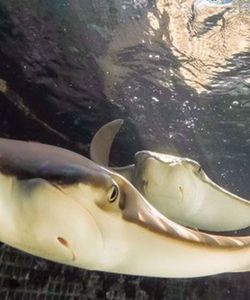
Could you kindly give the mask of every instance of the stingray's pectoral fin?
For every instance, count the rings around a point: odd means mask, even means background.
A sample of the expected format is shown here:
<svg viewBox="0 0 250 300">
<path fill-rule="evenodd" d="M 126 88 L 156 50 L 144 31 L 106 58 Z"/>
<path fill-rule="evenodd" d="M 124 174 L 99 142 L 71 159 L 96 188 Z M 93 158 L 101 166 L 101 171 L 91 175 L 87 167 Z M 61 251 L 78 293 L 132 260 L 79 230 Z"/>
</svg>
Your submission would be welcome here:
<svg viewBox="0 0 250 300">
<path fill-rule="evenodd" d="M 200 221 L 202 225 L 204 221 L 204 226 L 199 228 L 214 231 L 230 231 L 242 229 L 250 226 L 250 202 L 222 188 L 213 182 L 206 176 L 206 182 L 200 182 L 198 188 L 204 204 L 202 208 L 203 211 L 206 212 L 207 217 Z"/>
<path fill-rule="evenodd" d="M 92 160 L 99 164 L 104 166 L 108 166 L 109 162 L 109 158 L 112 144 L 115 137 L 117 133 L 121 127 L 123 123 L 123 119 L 118 119 L 108 123 L 99 129 L 93 138 L 90 145 L 90 156 Z"/>
</svg>

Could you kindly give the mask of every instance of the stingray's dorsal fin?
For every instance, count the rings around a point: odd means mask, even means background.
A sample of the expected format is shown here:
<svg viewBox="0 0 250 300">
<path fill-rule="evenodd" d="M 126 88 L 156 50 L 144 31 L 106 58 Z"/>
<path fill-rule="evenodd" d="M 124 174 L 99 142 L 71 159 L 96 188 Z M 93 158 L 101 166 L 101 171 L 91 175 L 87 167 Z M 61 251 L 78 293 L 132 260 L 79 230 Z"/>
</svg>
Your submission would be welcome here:
<svg viewBox="0 0 250 300">
<path fill-rule="evenodd" d="M 109 158 L 112 145 L 114 139 L 116 135 L 120 129 L 123 123 L 123 119 L 117 119 L 115 120 L 110 122 L 106 124 L 97 131 L 92 140 L 90 146 L 90 158 L 95 162 L 103 166 L 108 166 L 109 164 Z"/>
<path fill-rule="evenodd" d="M 115 137 L 123 124 L 123 119 L 117 119 L 110 122 L 101 127 L 94 136 L 91 142 L 90 147 L 90 158 L 95 162 L 103 166 L 108 167 L 109 165 L 109 160 L 112 144 Z M 121 167 L 112 167 L 111 169 L 115 171 L 126 178 L 127 180 L 131 181 L 133 174 L 135 164 L 125 166 Z"/>
</svg>

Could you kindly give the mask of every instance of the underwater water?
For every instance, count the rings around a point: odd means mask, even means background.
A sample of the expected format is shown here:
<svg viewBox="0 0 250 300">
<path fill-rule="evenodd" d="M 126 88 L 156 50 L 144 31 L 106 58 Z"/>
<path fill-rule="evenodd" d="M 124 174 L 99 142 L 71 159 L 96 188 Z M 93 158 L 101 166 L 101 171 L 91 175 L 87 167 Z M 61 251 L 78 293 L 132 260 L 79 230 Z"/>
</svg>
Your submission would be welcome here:
<svg viewBox="0 0 250 300">
<path fill-rule="evenodd" d="M 124 127 L 118 136 L 112 149 L 111 162 L 115 167 L 132 163 L 135 152 L 144 149 L 188 157 L 199 161 L 208 175 L 216 182 L 230 191 L 250 200 L 250 59 L 250 5 L 249 1 L 212 0 L 53 0 L 0 0 L 0 132 L 3 137 L 31 140 L 62 146 L 87 156 L 89 144 L 94 134 L 104 123 L 121 117 L 125 120 Z M 189 300 L 202 299 L 250 299 L 249 273 L 227 274 L 195 279 L 164 279 L 127 276 L 81 270 L 38 259 L 2 244 L 0 251 L 0 299 L 143 299 Z"/>
</svg>

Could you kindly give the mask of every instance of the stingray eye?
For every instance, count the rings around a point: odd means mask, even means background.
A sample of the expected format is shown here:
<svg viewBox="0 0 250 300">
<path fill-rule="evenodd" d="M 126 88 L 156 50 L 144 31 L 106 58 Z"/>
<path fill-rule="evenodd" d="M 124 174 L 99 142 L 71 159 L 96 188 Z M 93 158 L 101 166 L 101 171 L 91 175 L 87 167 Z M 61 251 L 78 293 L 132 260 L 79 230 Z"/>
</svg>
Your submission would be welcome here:
<svg viewBox="0 0 250 300">
<path fill-rule="evenodd" d="M 198 173 L 201 173 L 202 169 L 200 165 L 197 170 Z"/>
<path fill-rule="evenodd" d="M 111 203 L 115 201 L 118 198 L 119 194 L 119 187 L 115 184 L 113 184 L 108 193 L 109 202 Z"/>
</svg>

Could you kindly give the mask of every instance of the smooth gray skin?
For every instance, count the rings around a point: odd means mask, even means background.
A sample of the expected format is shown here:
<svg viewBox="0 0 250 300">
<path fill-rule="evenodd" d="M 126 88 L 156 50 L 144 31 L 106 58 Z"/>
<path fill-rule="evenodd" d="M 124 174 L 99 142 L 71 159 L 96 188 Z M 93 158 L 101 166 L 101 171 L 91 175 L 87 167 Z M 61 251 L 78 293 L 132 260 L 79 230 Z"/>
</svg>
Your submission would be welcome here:
<svg viewBox="0 0 250 300">
<path fill-rule="evenodd" d="M 250 258 L 250 237 L 226 237 L 206 234 L 188 229 L 171 221 L 162 215 L 148 203 L 142 195 L 123 177 L 115 172 L 102 167 L 80 155 L 64 149 L 48 145 L 4 139 L 0 139 L 0 241 L 27 252 L 53 261 L 87 269 L 137 275 L 163 277 L 194 277 L 211 275 L 226 272 L 240 272 L 249 270 Z"/>
<path fill-rule="evenodd" d="M 187 158 L 178 157 L 170 155 L 147 151 L 141 151 L 135 154 L 135 164 L 122 168 L 114 168 L 114 170 L 127 178 L 142 194 L 150 203 L 164 215 L 177 223 L 194 228 L 210 231 L 231 231 L 245 228 L 250 226 L 250 202 L 227 191 L 216 184 L 205 174 L 198 162 Z M 108 165 L 110 150 L 114 138 L 123 123 L 122 120 L 114 120 L 104 126 L 97 132 L 92 141 L 90 149 L 90 155 L 92 159 L 100 164 Z M 97 144 L 102 146 L 96 147 Z M 101 151 L 105 148 L 105 152 Z"/>
</svg>

